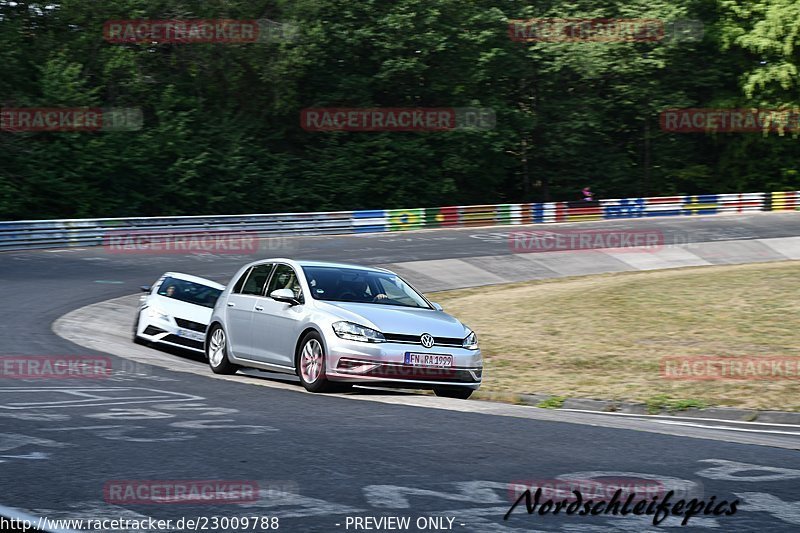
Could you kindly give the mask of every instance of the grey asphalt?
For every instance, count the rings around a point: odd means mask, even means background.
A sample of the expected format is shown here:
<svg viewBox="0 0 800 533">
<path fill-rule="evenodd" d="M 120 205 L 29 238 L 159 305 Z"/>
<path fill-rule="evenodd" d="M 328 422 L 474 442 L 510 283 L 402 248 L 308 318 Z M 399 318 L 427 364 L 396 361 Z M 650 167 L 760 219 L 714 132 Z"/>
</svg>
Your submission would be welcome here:
<svg viewBox="0 0 800 533">
<path fill-rule="evenodd" d="M 602 422 L 559 421 L 424 407 L 427 397 L 417 396 L 413 406 L 306 394 L 287 388 L 254 386 L 246 380 L 220 380 L 112 357 L 114 377 L 101 380 L 0 380 L 0 470 L 2 482 L 0 505 L 51 518 L 143 518 L 278 516 L 282 531 L 353 531 L 352 518 L 395 516 L 453 518 L 452 530 L 484 532 L 551 531 L 647 531 L 679 526 L 680 518 L 672 516 L 655 529 L 651 517 L 526 515 L 520 507 L 504 522 L 510 501 L 506 486 L 515 481 L 551 480 L 559 475 L 582 479 L 597 476 L 656 479 L 666 486 L 687 487 L 707 500 L 741 500 L 737 514 L 692 517 L 686 530 L 755 531 L 796 531 L 800 523 L 800 455 L 792 449 L 605 426 Z M 152 255 L 113 253 L 100 249 L 0 253 L 2 354 L 9 355 L 107 355 L 78 346 L 53 334 L 51 326 L 56 319 L 77 308 L 129 294 L 167 270 L 177 270 L 225 281 L 243 263 L 262 256 L 289 256 L 379 264 L 511 254 L 505 234 L 521 228 L 507 227 L 334 237 L 314 237 L 267 241 L 259 255 Z M 676 243 L 794 237 L 800 235 L 800 213 L 674 219 L 650 219 L 580 224 L 586 228 L 657 229 Z M 103 485 L 111 480 L 188 480 L 255 480 L 262 489 L 257 501 L 246 504 L 112 504 L 103 500 Z M 411 281 L 422 287 L 432 283 L 411 273 Z M 243 531 L 241 524 L 216 531 Z M 177 362 L 191 357 L 174 353 Z"/>
</svg>

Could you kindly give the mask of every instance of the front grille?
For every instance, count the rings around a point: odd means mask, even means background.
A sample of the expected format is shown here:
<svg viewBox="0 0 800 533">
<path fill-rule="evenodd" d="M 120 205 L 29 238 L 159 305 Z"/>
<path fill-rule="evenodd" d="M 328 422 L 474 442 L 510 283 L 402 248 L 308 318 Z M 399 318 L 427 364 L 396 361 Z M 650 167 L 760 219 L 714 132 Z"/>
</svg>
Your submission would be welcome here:
<svg viewBox="0 0 800 533">
<path fill-rule="evenodd" d="M 478 383 L 482 376 L 482 369 L 478 368 L 469 369 L 454 367 L 445 368 L 425 367 L 391 363 L 379 363 L 371 361 L 341 358 L 336 369 L 343 373 L 348 373 L 354 376 L 363 376 L 395 380 L 410 380 L 465 383 Z M 369 370 L 362 371 L 360 367 L 371 367 Z"/>
<path fill-rule="evenodd" d="M 178 326 L 182 328 L 187 329 L 198 332 L 205 333 L 207 326 L 204 324 L 175 317 L 175 320 Z"/>
<path fill-rule="evenodd" d="M 421 345 L 420 339 L 421 335 L 410 335 L 402 334 L 384 333 L 384 336 L 387 341 L 399 343 Z M 434 345 L 442 346 L 461 347 L 463 346 L 463 339 L 458 338 L 440 337 L 434 337 Z"/>
<path fill-rule="evenodd" d="M 400 367 L 392 367 L 382 366 L 357 375 L 377 378 L 403 380 L 403 379 L 412 380 L 445 382 L 462 383 L 476 383 L 477 381 L 468 370 L 452 369 L 418 368 L 411 368 L 406 366 Z"/>
<path fill-rule="evenodd" d="M 201 341 L 197 341 L 189 339 L 172 334 L 166 336 L 162 339 L 163 341 L 200 350 L 204 350 L 204 343 Z"/>
</svg>

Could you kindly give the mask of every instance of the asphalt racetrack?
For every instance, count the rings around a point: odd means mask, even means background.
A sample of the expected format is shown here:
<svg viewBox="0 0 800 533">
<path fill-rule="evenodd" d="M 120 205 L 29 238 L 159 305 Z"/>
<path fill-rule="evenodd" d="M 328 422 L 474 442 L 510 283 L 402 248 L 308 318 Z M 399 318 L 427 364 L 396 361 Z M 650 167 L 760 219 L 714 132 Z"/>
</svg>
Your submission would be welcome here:
<svg viewBox="0 0 800 533">
<path fill-rule="evenodd" d="M 2 355 L 109 355 L 115 372 L 104 380 L 36 380 L 0 379 L 0 516 L 19 513 L 52 519 L 116 520 L 172 519 L 170 526 L 138 528 L 142 531 L 254 531 L 254 517 L 283 531 L 314 532 L 359 531 L 569 532 L 654 531 L 665 529 L 772 532 L 800 530 L 800 428 L 794 426 L 705 423 L 565 412 L 366 389 L 347 395 L 312 395 L 293 382 L 257 375 L 218 379 L 193 356 L 151 350 L 162 364 L 147 365 L 71 343 L 52 332 L 53 322 L 76 309 L 134 293 L 166 270 L 181 271 L 225 282 L 241 264 L 261 257 L 284 256 L 374 264 L 412 263 L 419 268 L 401 272 L 422 291 L 450 288 L 440 274 L 422 272 L 421 262 L 513 255 L 503 234 L 521 229 L 509 226 L 350 236 L 306 237 L 274 241 L 256 255 L 210 254 L 125 254 L 100 248 L 0 253 Z M 698 514 L 681 527 L 682 516 L 669 516 L 655 528 L 652 516 L 527 514 L 522 504 L 503 520 L 514 499 L 508 485 L 609 478 L 647 480 L 686 496 L 717 502 L 740 500 L 735 515 Z M 589 222 L 579 227 L 653 229 L 663 232 L 665 244 L 800 237 L 800 213 Z M 249 501 L 181 504 L 140 503 L 114 500 L 107 487 L 136 480 L 213 480 L 259 487 Z M 407 528 L 402 521 L 377 522 L 383 517 L 410 517 Z M 170 359 L 192 370 L 176 372 L 168 367 Z M 186 520 L 195 520 L 206 527 L 186 528 Z"/>
</svg>

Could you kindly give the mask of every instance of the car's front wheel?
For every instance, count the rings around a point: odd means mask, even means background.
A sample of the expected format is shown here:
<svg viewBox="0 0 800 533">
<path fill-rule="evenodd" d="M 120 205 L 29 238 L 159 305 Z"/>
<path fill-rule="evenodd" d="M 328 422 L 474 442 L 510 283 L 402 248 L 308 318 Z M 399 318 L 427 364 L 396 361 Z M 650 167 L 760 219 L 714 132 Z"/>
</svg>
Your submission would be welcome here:
<svg viewBox="0 0 800 533">
<path fill-rule="evenodd" d="M 297 373 L 304 388 L 309 391 L 318 393 L 335 391 L 338 388 L 326 378 L 325 353 L 321 338 L 317 332 L 313 331 L 306 334 L 301 342 L 297 357 Z"/>
<path fill-rule="evenodd" d="M 215 324 L 212 329 L 209 335 L 209 339 L 206 345 L 206 354 L 211 370 L 217 374 L 235 374 L 240 367 L 234 364 L 229 361 L 227 351 L 227 342 L 225 332 L 220 325 Z"/>
<path fill-rule="evenodd" d="M 443 397 L 461 399 L 468 399 L 471 395 L 474 390 L 466 387 L 435 387 L 434 392 L 436 396 Z"/>
</svg>

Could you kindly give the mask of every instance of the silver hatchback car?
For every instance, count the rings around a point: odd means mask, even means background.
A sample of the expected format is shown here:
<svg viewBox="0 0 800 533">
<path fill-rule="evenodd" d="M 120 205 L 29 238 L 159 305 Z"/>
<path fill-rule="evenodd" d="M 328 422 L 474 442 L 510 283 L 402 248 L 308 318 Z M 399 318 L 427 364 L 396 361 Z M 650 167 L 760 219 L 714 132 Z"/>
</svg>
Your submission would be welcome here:
<svg viewBox="0 0 800 533">
<path fill-rule="evenodd" d="M 317 392 L 343 390 L 355 383 L 432 389 L 439 396 L 467 399 L 480 386 L 482 378 L 482 358 L 475 333 L 426 298 L 397 275 L 389 270 L 326 262 L 298 261 L 280 258 L 253 262 L 239 270 L 217 300 L 205 338 L 205 354 L 214 373 L 231 374 L 243 367 L 297 374 L 306 390 Z"/>
</svg>

